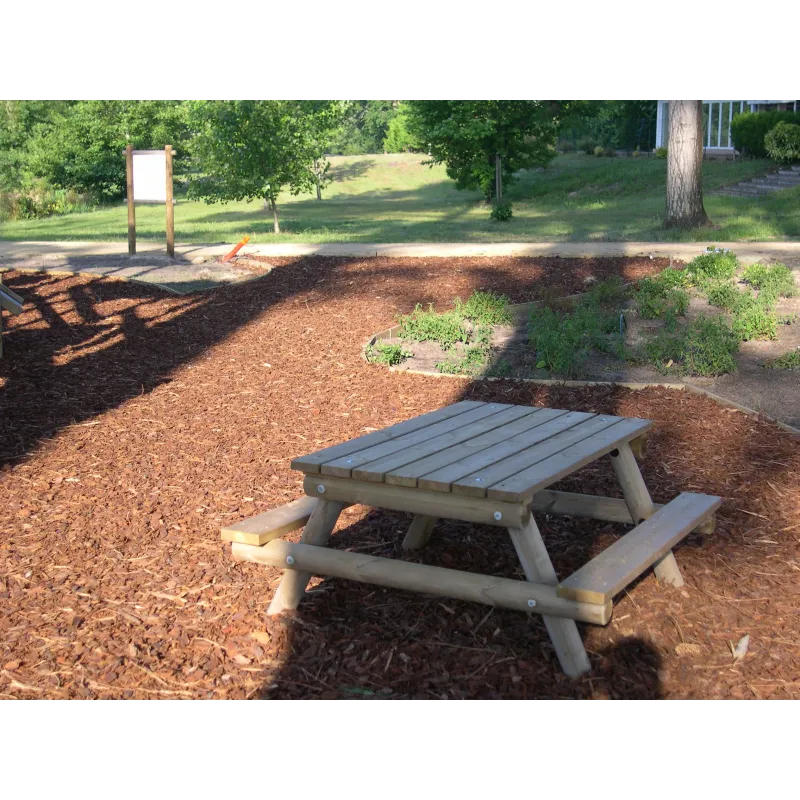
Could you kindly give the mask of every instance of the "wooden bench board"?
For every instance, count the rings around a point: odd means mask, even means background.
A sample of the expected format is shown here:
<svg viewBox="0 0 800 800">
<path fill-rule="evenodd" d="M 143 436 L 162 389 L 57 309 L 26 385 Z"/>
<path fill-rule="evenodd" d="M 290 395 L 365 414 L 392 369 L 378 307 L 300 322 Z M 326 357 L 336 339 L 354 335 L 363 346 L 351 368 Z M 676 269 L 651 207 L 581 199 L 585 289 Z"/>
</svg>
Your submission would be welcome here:
<svg viewBox="0 0 800 800">
<path fill-rule="evenodd" d="M 311 474 L 319 473 L 322 464 L 340 457 L 358 452 L 376 444 L 394 439 L 407 433 L 427 427 L 439 421 L 453 417 L 485 404 L 478 401 L 462 401 L 371 433 L 294 459 L 291 463 L 291 468 Z"/>
<path fill-rule="evenodd" d="M 530 500 L 539 491 L 613 450 L 621 444 L 639 436 L 652 427 L 652 421 L 633 418 L 612 418 L 619 421 L 570 446 L 565 447 L 532 465 L 501 481 L 490 485 L 486 494 L 490 498 L 509 502 Z"/>
<path fill-rule="evenodd" d="M 352 477 L 354 470 L 369 463 L 412 447 L 422 447 L 434 440 L 441 442 L 440 447 L 447 447 L 447 441 L 440 438 L 445 434 L 456 435 L 463 430 L 471 430 L 472 425 L 488 417 L 492 417 L 512 407 L 498 403 L 487 403 L 456 416 L 436 423 L 420 430 L 414 431 L 359 451 L 322 464 L 320 470 L 321 474 L 337 477 Z"/>
<path fill-rule="evenodd" d="M 8 311 L 13 315 L 18 315 L 22 313 L 24 303 L 24 299 L 11 290 L 0 281 L 0 307 Z"/>
<path fill-rule="evenodd" d="M 562 412 L 555 410 L 549 410 L 554 413 L 545 424 L 531 428 L 508 439 L 476 452 L 464 450 L 463 456 L 457 461 L 420 477 L 417 484 L 421 488 L 443 492 L 455 491 L 455 484 L 478 470 L 484 469 L 507 458 L 523 452 L 527 452 L 539 443 L 553 438 L 565 431 L 590 420 L 596 416 L 585 412 Z M 475 497 L 485 495 L 485 490 L 472 493 Z"/>
<path fill-rule="evenodd" d="M 490 487 L 519 474 L 527 469 L 572 445 L 583 441 L 603 430 L 623 423 L 623 418 L 606 415 L 594 415 L 590 419 L 586 419 L 539 442 L 533 446 L 514 455 L 484 466 L 469 474 L 453 482 L 452 492 L 476 496 L 487 496 Z M 559 418 L 555 424 L 566 422 L 565 418 Z"/>
<path fill-rule="evenodd" d="M 532 412 L 501 427 L 476 436 L 446 450 L 435 453 L 400 467 L 394 468 L 385 474 L 385 481 L 390 484 L 414 487 L 418 485 L 419 480 L 481 451 L 508 441 L 567 413 L 566 411 L 541 408 L 533 408 Z M 445 485 L 451 485 L 448 480 Z"/>
<path fill-rule="evenodd" d="M 459 443 L 471 442 L 482 434 L 488 434 L 499 439 L 504 438 L 503 432 L 506 426 L 521 418 L 534 416 L 536 409 L 522 406 L 507 406 L 498 413 L 486 416 L 468 425 L 464 424 L 455 429 L 364 464 L 352 471 L 352 478 L 360 480 L 383 481 L 387 474 L 428 457 L 451 453 Z"/>
<path fill-rule="evenodd" d="M 314 497 L 305 496 L 287 504 L 221 529 L 221 537 L 223 541 L 261 546 L 274 539 L 302 527 L 306 524 L 318 502 Z"/>
<path fill-rule="evenodd" d="M 717 510 L 723 501 L 720 497 L 691 493 L 682 493 L 678 497 L 662 507 L 658 511 L 558 585 L 557 594 L 562 597 L 592 603 L 604 603 L 611 599 L 668 552 L 682 539 Z"/>
</svg>

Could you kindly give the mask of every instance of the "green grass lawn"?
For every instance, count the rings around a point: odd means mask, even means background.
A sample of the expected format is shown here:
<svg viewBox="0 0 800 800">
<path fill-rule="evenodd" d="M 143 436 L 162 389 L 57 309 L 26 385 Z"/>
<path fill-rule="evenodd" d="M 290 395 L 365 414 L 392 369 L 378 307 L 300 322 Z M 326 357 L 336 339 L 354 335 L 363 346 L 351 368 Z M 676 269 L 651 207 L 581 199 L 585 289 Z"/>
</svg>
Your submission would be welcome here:
<svg viewBox="0 0 800 800">
<path fill-rule="evenodd" d="M 248 233 L 254 242 L 425 242 L 685 240 L 770 240 L 800 237 L 800 187 L 761 199 L 724 197 L 711 194 L 715 188 L 777 169 L 770 161 L 704 162 L 705 207 L 717 228 L 682 234 L 659 229 L 664 207 L 666 160 L 651 158 L 600 158 L 578 154 L 560 155 L 544 170 L 522 172 L 506 193 L 514 205 L 514 219 L 504 223 L 492 222 L 478 192 L 459 192 L 442 167 L 423 167 L 424 156 L 415 154 L 332 157 L 333 182 L 324 192 L 322 202 L 311 195 L 282 195 L 279 205 L 283 234 L 273 235 L 271 214 L 259 202 L 209 205 L 180 199 L 175 214 L 177 242 L 234 242 Z M 0 238 L 11 240 L 124 240 L 127 234 L 126 209 L 122 203 L 92 212 L 30 221 L 0 223 Z M 137 231 L 140 239 L 164 239 L 164 207 L 138 206 Z"/>
</svg>

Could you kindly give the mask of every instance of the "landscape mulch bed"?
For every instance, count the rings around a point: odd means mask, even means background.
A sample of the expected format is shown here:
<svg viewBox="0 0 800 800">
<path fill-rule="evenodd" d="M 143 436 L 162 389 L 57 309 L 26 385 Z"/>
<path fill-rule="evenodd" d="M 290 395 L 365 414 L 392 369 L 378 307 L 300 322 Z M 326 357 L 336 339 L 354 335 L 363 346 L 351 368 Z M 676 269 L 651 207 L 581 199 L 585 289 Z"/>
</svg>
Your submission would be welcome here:
<svg viewBox="0 0 800 800">
<path fill-rule="evenodd" d="M 486 383 L 394 373 L 361 360 L 364 339 L 419 302 L 449 303 L 480 288 L 504 292 L 517 302 L 580 291 L 586 278 L 619 274 L 631 281 L 665 265 L 648 259 L 382 259 L 304 258 L 269 260 L 277 268 L 262 279 L 200 295 L 164 296 L 147 287 L 104 279 L 8 273 L 4 280 L 29 302 L 22 316 L 6 320 L 0 384 L 0 696 L 32 698 L 331 697 L 382 698 L 796 697 L 799 690 L 800 452 L 797 439 L 772 425 L 692 394 L 667 390 L 567 389 L 499 381 Z M 683 590 L 659 586 L 651 571 L 619 598 L 608 627 L 582 627 L 594 670 L 577 681 L 562 675 L 539 617 L 331 579 L 318 579 L 296 614 L 272 620 L 264 615 L 280 571 L 234 561 L 219 539 L 219 527 L 301 496 L 301 476 L 288 468 L 292 457 L 405 419 L 465 397 L 647 417 L 656 422 L 642 469 L 656 502 L 666 502 L 684 489 L 725 497 L 714 535 L 691 534 L 676 552 L 687 583 Z M 488 527 L 440 522 L 419 561 L 520 579 L 521 567 L 507 537 Z M 540 525 L 559 574 L 566 575 L 625 531 L 609 523 L 541 517 Z M 353 507 L 344 513 L 331 546 L 398 558 L 408 516 Z M 599 463 L 562 483 L 567 490 L 620 496 L 607 463 Z M 729 644 L 751 635 L 747 657 L 734 663 Z"/>
</svg>

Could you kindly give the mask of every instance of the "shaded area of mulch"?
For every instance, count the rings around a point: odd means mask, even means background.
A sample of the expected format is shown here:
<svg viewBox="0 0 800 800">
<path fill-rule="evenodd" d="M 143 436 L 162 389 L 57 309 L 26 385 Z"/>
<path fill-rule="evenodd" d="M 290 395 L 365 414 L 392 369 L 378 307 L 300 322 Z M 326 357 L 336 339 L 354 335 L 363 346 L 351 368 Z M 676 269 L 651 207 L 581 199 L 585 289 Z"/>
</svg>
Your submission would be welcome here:
<svg viewBox="0 0 800 800">
<path fill-rule="evenodd" d="M 664 266 L 648 259 L 270 259 L 277 268 L 261 280 L 203 295 L 168 298 L 131 283 L 8 273 L 6 283 L 30 301 L 23 315 L 8 321 L 0 385 L 0 697 L 794 697 L 798 691 L 797 594 L 800 470 L 798 442 L 774 426 L 718 406 L 706 398 L 668 390 L 562 389 L 499 382 L 481 383 L 390 373 L 360 360 L 362 341 L 419 301 L 445 304 L 478 288 L 494 288 L 517 302 L 579 291 L 586 277 L 621 273 L 629 281 Z M 464 397 L 572 408 L 651 418 L 657 425 L 642 469 L 656 501 L 666 502 L 682 489 L 720 494 L 726 498 L 714 536 L 691 535 L 677 552 L 688 585 L 682 590 L 660 587 L 649 573 L 618 600 L 610 626 L 583 628 L 594 670 L 578 681 L 561 674 L 539 618 L 331 579 L 317 579 L 299 614 L 268 620 L 264 613 L 281 573 L 252 564 L 235 564 L 217 536 L 220 526 L 300 496 L 301 477 L 288 469 L 291 457 L 415 415 Z M 419 561 L 512 577 L 523 574 L 508 539 L 495 529 L 442 521 Z M 540 525 L 560 575 L 565 575 L 625 531 L 621 525 L 541 517 Z M 408 516 L 354 507 L 343 515 L 332 546 L 399 558 Z M 609 465 L 600 463 L 563 482 L 564 489 L 618 495 Z M 752 635 L 746 661 L 733 666 L 728 643 Z"/>
</svg>

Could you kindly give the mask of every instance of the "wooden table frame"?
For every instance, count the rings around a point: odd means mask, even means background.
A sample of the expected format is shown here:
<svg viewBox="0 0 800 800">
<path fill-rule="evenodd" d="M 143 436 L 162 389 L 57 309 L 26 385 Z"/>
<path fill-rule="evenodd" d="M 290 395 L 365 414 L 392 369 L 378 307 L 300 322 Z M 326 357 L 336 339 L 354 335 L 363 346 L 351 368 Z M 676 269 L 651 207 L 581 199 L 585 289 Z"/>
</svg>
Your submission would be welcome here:
<svg viewBox="0 0 800 800">
<path fill-rule="evenodd" d="M 247 536 L 231 533 L 234 558 L 287 568 L 267 613 L 271 615 L 298 608 L 312 573 L 495 605 L 541 615 L 565 674 L 575 677 L 591 668 L 575 621 L 604 625 L 611 619 L 613 597 L 652 564 L 660 582 L 680 587 L 684 582 L 671 548 L 700 523 L 708 524 L 721 499 L 685 494 L 663 507 L 653 504 L 635 458 L 652 423 L 645 420 L 467 401 L 295 460 L 293 466 L 306 472 L 304 492 L 315 499 L 299 545 L 277 539 L 268 531 L 267 542 L 255 546 Z M 353 504 L 410 512 L 414 516 L 402 546 L 410 551 L 425 546 L 439 517 L 507 528 L 527 580 L 518 581 L 326 548 L 343 508 Z M 533 515 L 534 511 L 634 524 L 634 529 L 597 558 L 560 583 Z M 625 499 L 552 491 L 545 487 L 608 454 Z M 459 474 L 452 469 L 455 456 L 462 471 L 482 459 L 481 469 L 452 483 L 438 483 L 440 477 Z M 407 468 L 412 461 L 428 471 L 424 479 Z"/>
</svg>

